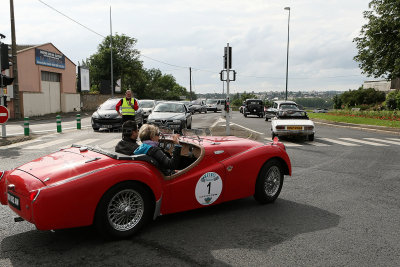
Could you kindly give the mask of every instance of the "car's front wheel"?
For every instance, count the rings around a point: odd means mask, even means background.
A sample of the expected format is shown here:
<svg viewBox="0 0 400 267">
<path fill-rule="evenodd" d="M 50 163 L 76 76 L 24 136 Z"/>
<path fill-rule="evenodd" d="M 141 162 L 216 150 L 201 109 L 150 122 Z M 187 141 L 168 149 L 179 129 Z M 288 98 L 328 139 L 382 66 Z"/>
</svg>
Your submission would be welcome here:
<svg viewBox="0 0 400 267">
<path fill-rule="evenodd" d="M 146 224 L 151 219 L 154 208 L 154 203 L 150 195 L 144 186 L 138 183 L 132 182 L 125 182 L 116 185 L 107 191 L 99 202 L 96 212 L 95 219 L 95 224 L 98 230 L 105 238 L 110 239 L 126 238 L 134 234 Z"/>
<path fill-rule="evenodd" d="M 278 160 L 272 159 L 265 164 L 262 168 L 259 174 L 257 179 L 254 197 L 259 203 L 263 204 L 270 203 L 275 201 L 279 195 L 282 188 L 284 177 L 283 169 L 281 164 Z"/>
</svg>

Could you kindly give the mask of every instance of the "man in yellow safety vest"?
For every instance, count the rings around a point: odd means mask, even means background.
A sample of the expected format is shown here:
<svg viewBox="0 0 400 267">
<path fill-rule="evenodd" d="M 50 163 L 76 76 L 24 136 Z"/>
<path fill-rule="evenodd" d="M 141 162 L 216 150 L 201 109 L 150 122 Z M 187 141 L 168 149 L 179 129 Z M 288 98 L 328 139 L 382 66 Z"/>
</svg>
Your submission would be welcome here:
<svg viewBox="0 0 400 267">
<path fill-rule="evenodd" d="M 116 110 L 121 117 L 122 114 L 122 123 L 129 120 L 135 121 L 135 111 L 137 111 L 139 107 L 138 103 L 136 99 L 132 97 L 132 93 L 131 90 L 127 90 L 125 96 L 125 98 L 123 98 L 118 102 L 116 106 Z"/>
</svg>

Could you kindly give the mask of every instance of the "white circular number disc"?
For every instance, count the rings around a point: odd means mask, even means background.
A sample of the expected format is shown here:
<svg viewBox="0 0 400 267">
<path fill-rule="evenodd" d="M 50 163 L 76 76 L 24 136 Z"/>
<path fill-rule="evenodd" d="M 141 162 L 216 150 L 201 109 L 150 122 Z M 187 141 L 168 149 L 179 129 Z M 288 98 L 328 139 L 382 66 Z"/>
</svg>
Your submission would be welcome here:
<svg viewBox="0 0 400 267">
<path fill-rule="evenodd" d="M 222 191 L 222 186 L 223 186 L 221 177 L 216 173 L 214 172 L 208 172 L 201 176 L 196 186 L 195 191 L 196 198 L 198 202 L 202 205 L 209 205 L 216 201 L 219 197 Z"/>
</svg>

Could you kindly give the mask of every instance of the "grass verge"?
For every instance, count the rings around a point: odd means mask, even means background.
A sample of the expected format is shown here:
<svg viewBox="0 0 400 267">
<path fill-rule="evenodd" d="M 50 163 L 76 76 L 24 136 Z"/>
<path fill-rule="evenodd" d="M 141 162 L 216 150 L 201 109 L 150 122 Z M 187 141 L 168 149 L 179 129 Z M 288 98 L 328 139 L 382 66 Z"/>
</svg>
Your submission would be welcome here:
<svg viewBox="0 0 400 267">
<path fill-rule="evenodd" d="M 340 122 L 364 125 L 371 125 L 382 126 L 387 127 L 400 128 L 400 121 L 378 119 L 374 118 L 356 117 L 355 115 L 354 117 L 347 115 L 342 115 L 334 113 L 308 113 L 308 114 L 311 119 L 316 118 L 314 119 L 319 119 L 336 122 Z"/>
</svg>

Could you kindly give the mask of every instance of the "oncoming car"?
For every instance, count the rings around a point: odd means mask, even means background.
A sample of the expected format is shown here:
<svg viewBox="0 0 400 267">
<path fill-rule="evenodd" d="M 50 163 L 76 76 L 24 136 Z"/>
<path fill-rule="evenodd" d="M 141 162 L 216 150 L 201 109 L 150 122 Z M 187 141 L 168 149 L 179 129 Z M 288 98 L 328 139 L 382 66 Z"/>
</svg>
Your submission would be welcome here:
<svg viewBox="0 0 400 267">
<path fill-rule="evenodd" d="M 252 196 L 262 204 L 274 202 L 280 194 L 285 175 L 291 175 L 291 163 L 283 144 L 276 139 L 272 142 L 265 144 L 232 136 L 187 136 L 179 138 L 182 146 L 180 166 L 175 173 L 167 174 L 163 173 L 154 159 L 146 155 L 129 156 L 81 145 L 73 145 L 37 159 L 9 171 L 0 171 L 0 204 L 7 205 L 18 216 L 15 221 L 25 220 L 33 224 L 40 230 L 53 230 L 94 225 L 101 234 L 110 239 L 129 237 L 137 232 L 150 221 L 162 215 L 191 210 L 218 204 L 228 201 Z M 173 143 L 171 136 L 167 135 L 160 139 L 159 145 L 167 153 L 172 153 Z"/>
<path fill-rule="evenodd" d="M 315 126 L 312 120 L 309 119 L 305 111 L 301 110 L 293 109 L 295 110 L 282 110 L 278 111 L 277 115 L 271 120 L 271 124 L 272 138 L 275 138 L 277 136 L 291 136 L 291 137 L 295 136 L 299 136 L 306 137 L 310 141 L 314 141 L 315 130 Z"/>
<path fill-rule="evenodd" d="M 177 132 L 182 132 L 183 129 L 190 129 L 192 125 L 192 115 L 185 104 L 180 102 L 162 102 L 157 104 L 153 111 L 148 117 L 147 122 L 151 124 L 154 124 L 161 127 L 171 128 Z"/>
</svg>

